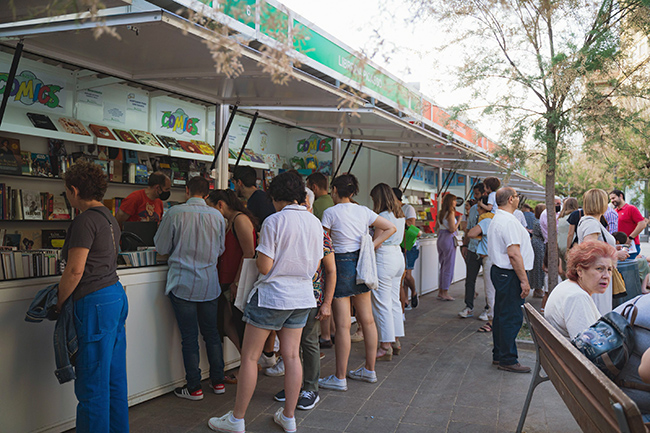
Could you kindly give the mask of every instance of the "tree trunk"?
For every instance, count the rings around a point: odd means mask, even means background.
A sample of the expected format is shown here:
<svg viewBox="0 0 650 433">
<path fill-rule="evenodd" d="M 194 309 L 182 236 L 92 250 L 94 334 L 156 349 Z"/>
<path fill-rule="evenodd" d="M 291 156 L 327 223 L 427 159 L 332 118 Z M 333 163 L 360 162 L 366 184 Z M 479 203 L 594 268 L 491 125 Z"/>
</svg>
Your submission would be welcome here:
<svg viewBox="0 0 650 433">
<path fill-rule="evenodd" d="M 548 257 L 548 272 L 549 294 L 557 284 L 558 274 L 559 253 L 558 248 L 556 213 L 554 201 L 555 195 L 556 165 L 556 159 L 557 143 L 555 126 L 550 122 L 547 125 L 547 153 L 546 176 L 545 194 L 547 210 L 548 243 L 546 245 Z"/>
</svg>

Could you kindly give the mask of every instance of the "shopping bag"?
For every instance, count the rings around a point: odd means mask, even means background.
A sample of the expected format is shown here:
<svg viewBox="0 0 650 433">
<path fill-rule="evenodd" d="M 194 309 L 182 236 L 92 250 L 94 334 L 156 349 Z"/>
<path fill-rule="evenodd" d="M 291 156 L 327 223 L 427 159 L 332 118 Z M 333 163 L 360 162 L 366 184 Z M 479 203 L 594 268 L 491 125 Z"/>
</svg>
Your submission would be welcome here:
<svg viewBox="0 0 650 433">
<path fill-rule="evenodd" d="M 256 265 L 256 260 L 253 258 L 244 258 L 242 264 L 238 288 L 234 305 L 243 312 L 245 307 L 249 300 L 254 284 L 257 280 L 259 273 L 258 269 Z"/>
</svg>

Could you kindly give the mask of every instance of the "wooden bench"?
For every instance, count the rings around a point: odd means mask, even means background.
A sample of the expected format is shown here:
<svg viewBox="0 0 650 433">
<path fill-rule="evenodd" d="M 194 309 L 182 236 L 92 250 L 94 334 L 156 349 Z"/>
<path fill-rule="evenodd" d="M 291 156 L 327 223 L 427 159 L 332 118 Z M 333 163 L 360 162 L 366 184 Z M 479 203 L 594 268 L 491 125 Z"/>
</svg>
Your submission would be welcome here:
<svg viewBox="0 0 650 433">
<path fill-rule="evenodd" d="M 641 413 L 635 403 L 602 372 L 583 355 L 527 302 L 523 307 L 526 320 L 529 325 L 536 349 L 537 357 L 532 379 L 517 429 L 518 433 L 522 431 L 534 390 L 541 383 L 550 380 L 564 401 L 567 407 L 583 431 L 591 433 L 602 432 L 644 433 L 648 432 L 644 424 Z M 542 367 L 546 375 L 541 374 Z"/>
</svg>

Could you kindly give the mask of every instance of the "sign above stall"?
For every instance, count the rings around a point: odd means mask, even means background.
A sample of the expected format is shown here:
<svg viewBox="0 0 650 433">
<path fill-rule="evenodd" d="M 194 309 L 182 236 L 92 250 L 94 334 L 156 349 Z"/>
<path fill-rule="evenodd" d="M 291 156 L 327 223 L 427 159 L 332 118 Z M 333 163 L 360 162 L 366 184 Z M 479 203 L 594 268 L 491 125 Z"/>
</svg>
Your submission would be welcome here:
<svg viewBox="0 0 650 433">
<path fill-rule="evenodd" d="M 332 143 L 332 138 L 326 137 L 321 137 L 315 134 L 313 134 L 306 138 L 297 140 L 297 146 L 296 151 L 299 153 L 306 153 L 314 156 L 317 152 L 331 152 L 332 150 L 331 141 Z"/>
<path fill-rule="evenodd" d="M 158 104 L 157 109 L 157 129 L 167 133 L 171 132 L 180 135 L 195 137 L 202 135 L 203 117 L 200 113 L 192 113 L 189 109 L 165 104 Z"/>
</svg>

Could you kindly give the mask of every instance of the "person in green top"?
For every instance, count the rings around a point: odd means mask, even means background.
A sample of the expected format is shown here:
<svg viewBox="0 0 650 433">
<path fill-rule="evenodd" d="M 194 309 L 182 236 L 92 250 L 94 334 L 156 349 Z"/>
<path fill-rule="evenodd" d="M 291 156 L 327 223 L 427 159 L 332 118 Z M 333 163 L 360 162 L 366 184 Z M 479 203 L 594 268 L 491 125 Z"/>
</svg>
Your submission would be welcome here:
<svg viewBox="0 0 650 433">
<path fill-rule="evenodd" d="M 315 198 L 313 205 L 313 214 L 321 220 L 324 212 L 327 208 L 334 206 L 333 200 L 328 193 L 328 181 L 326 176 L 321 173 L 317 172 L 308 176 L 306 180 L 308 188 L 313 191 Z"/>
</svg>

